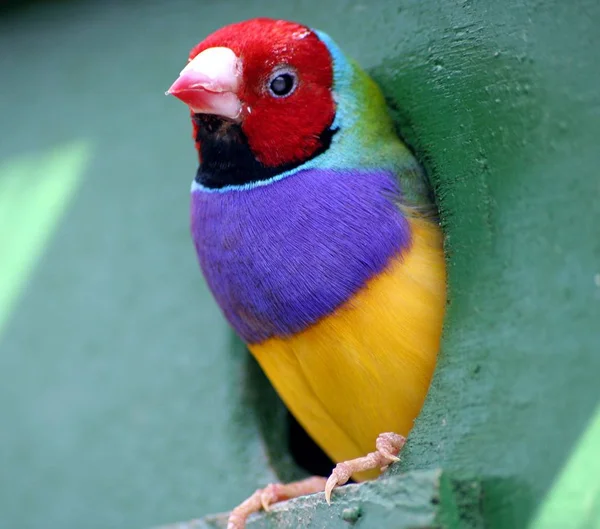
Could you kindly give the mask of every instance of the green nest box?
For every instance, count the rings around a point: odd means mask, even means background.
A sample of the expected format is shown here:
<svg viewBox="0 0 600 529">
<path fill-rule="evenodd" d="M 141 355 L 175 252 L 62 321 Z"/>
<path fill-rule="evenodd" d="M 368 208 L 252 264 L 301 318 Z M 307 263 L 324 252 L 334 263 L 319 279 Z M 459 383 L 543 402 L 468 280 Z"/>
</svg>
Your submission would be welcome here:
<svg viewBox="0 0 600 529">
<path fill-rule="evenodd" d="M 179 103 L 163 96 L 190 47 L 219 26 L 256 16 L 287 18 L 324 30 L 374 75 L 384 90 L 402 135 L 427 167 L 436 193 L 445 232 L 449 279 L 449 301 L 442 349 L 431 390 L 401 458 L 382 479 L 337 491 L 329 508 L 320 495 L 294 500 L 255 517 L 248 528 L 278 527 L 451 528 L 535 529 L 600 527 L 600 151 L 600 66 L 600 5 L 597 1 L 441 0 L 361 2 L 194 2 L 54 2 L 16 4 L 0 18 L 1 125 L 0 166 L 0 527 L 68 529 L 148 528 L 226 511 L 266 482 L 302 475 L 287 444 L 287 415 L 268 383 L 228 328 L 201 277 L 188 232 L 188 194 L 196 163 L 188 120 Z M 222 516 L 187 523 L 189 528 L 222 527 Z"/>
</svg>

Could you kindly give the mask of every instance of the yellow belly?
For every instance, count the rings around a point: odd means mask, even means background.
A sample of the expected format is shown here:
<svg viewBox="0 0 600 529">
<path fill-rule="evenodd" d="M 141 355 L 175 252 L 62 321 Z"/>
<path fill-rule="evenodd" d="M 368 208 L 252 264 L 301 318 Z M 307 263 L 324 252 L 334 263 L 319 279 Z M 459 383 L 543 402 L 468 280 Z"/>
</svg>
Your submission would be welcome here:
<svg viewBox="0 0 600 529">
<path fill-rule="evenodd" d="M 402 256 L 394 259 L 385 271 L 369 281 L 365 287 L 331 315 L 324 318 L 306 330 L 289 338 L 273 338 L 249 348 L 287 406 L 307 432 L 332 460 L 337 462 L 361 456 L 374 450 L 375 439 L 380 432 L 392 431 L 407 436 L 424 401 L 434 369 L 439 346 L 446 299 L 445 266 L 439 227 L 426 221 L 411 219 L 412 243 Z M 353 478 L 364 479 L 374 477 L 373 473 L 363 473 Z"/>
</svg>

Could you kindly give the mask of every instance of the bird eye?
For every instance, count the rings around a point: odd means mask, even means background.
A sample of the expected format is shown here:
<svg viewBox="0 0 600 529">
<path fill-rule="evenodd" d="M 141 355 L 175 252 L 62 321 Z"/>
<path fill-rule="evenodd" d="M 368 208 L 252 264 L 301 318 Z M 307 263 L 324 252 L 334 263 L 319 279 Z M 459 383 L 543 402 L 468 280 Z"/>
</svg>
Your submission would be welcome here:
<svg viewBox="0 0 600 529">
<path fill-rule="evenodd" d="M 273 96 L 278 97 L 278 98 L 287 96 L 293 92 L 297 85 L 296 76 L 290 72 L 277 72 L 271 79 L 269 83 L 269 90 Z"/>
</svg>

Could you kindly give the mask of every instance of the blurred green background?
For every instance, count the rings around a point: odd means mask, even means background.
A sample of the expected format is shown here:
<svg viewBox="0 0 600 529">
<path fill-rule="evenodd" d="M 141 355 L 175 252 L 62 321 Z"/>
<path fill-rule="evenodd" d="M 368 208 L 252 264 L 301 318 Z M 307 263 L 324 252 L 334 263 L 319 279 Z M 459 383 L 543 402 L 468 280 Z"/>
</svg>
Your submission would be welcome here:
<svg viewBox="0 0 600 529">
<path fill-rule="evenodd" d="M 427 165 L 440 199 L 447 239 L 451 292 L 445 341 L 432 393 L 410 441 L 401 469 L 441 466 L 482 480 L 486 493 L 482 504 L 489 527 L 521 528 L 535 515 L 594 414 L 600 395 L 600 188 L 598 142 L 600 135 L 598 2 L 429 0 L 376 1 L 174 1 L 12 3 L 0 16 L 0 528 L 141 528 L 225 510 L 277 475 L 293 476 L 284 446 L 277 454 L 277 440 L 285 438 L 282 409 L 223 321 L 202 280 L 188 233 L 188 194 L 196 163 L 186 109 L 163 95 L 185 61 L 189 49 L 211 31 L 230 22 L 261 15 L 294 19 L 327 32 L 381 82 L 404 135 Z M 578 468 L 598 469 L 598 457 L 588 456 Z M 600 504 L 585 496 L 591 509 Z"/>
</svg>

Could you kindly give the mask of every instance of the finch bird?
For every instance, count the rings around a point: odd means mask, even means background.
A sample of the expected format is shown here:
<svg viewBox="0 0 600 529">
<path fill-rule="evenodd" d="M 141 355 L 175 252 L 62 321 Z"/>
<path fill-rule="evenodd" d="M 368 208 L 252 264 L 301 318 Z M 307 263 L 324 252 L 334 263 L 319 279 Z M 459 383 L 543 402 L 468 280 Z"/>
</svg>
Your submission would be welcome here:
<svg viewBox="0 0 600 529">
<path fill-rule="evenodd" d="M 324 33 L 294 22 L 259 18 L 226 26 L 211 34 L 191 50 L 187 64 L 167 93 L 183 101 L 190 109 L 199 166 L 191 189 L 191 232 L 203 274 L 225 317 L 247 346 L 295 418 L 336 465 L 328 480 L 316 477 L 290 484 L 272 484 L 256 492 L 230 514 L 229 528 L 242 528 L 248 515 L 276 501 L 325 489 L 328 503 L 333 488 L 348 481 L 370 479 L 395 460 L 423 404 L 436 363 L 446 302 L 446 283 L 442 233 L 426 175 L 412 153 L 398 137 L 381 91 L 371 78 Z"/>
</svg>

